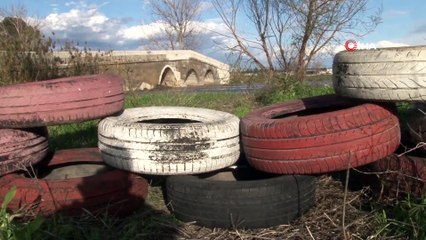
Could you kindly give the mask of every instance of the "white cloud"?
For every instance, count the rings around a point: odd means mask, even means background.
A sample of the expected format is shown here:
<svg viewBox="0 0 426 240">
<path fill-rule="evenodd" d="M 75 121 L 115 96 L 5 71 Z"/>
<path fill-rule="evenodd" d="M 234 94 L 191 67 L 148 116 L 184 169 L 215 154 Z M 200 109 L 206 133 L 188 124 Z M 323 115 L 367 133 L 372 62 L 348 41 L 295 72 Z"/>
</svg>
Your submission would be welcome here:
<svg viewBox="0 0 426 240">
<path fill-rule="evenodd" d="M 397 42 L 395 42 L 384 40 L 380 41 L 379 41 L 374 45 L 378 48 L 397 47 L 408 46 L 409 46 L 408 44 Z"/>
<path fill-rule="evenodd" d="M 64 4 L 70 9 L 62 12 L 52 12 L 43 19 L 41 19 L 42 30 L 47 35 L 53 32 L 54 36 L 53 38 L 61 43 L 66 40 L 75 42 L 80 44 L 85 43 L 93 49 L 110 50 L 123 50 L 146 49 L 151 43 L 150 39 L 163 32 L 165 25 L 163 22 L 159 21 L 149 23 L 133 25 L 128 24 L 129 19 L 120 19 L 108 17 L 101 9 L 102 6 L 108 4 L 108 2 L 104 2 L 99 5 L 91 4 L 90 6 L 83 1 L 69 1 Z M 226 34 L 226 27 L 217 19 L 210 19 L 203 21 L 198 21 L 192 22 L 196 30 L 202 38 L 204 45 L 209 45 L 207 47 L 208 51 L 212 51 L 214 42 L 221 42 L 226 43 L 226 38 L 220 35 Z"/>
<path fill-rule="evenodd" d="M 70 2 L 66 2 L 65 5 L 66 6 L 70 7 L 68 6 L 74 6 L 78 4 L 74 1 L 68 1 Z"/>
<path fill-rule="evenodd" d="M 387 16 L 394 17 L 408 15 L 410 12 L 406 10 L 399 10 L 394 9 L 387 11 L 382 14 L 385 16 Z"/>
<path fill-rule="evenodd" d="M 123 27 L 118 33 L 119 36 L 126 40 L 137 40 L 148 39 L 158 34 L 162 34 L 162 29 L 164 29 L 165 24 L 159 21 L 152 23 L 134 26 L 127 27 Z"/>
<path fill-rule="evenodd" d="M 382 48 L 397 47 L 408 46 L 408 44 L 399 42 L 395 42 L 387 40 L 380 40 L 382 41 L 374 42 L 362 42 L 358 41 L 357 44 L 357 48 L 355 49 L 367 49 Z M 333 46 L 334 50 L 333 52 L 335 53 L 346 50 L 345 47 L 345 43 L 341 43 L 343 44 Z"/>
<path fill-rule="evenodd" d="M 206 11 L 214 8 L 212 3 L 209 1 L 204 1 L 200 3 L 200 12 Z"/>
</svg>

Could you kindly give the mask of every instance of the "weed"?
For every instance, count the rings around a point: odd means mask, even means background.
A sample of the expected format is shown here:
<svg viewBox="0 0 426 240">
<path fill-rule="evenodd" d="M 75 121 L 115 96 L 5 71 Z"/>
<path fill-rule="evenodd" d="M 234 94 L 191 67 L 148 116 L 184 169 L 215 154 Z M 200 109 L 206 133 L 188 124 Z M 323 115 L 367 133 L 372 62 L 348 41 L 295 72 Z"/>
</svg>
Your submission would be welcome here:
<svg viewBox="0 0 426 240">
<path fill-rule="evenodd" d="M 15 219 L 23 216 L 19 212 L 13 213 L 8 213 L 7 207 L 16 195 L 16 187 L 12 187 L 5 196 L 3 201 L 0 207 L 0 240 L 33 240 L 32 236 L 35 232 L 39 230 L 44 221 L 44 219 L 40 217 L 37 217 L 34 219 L 25 223 L 19 224 L 15 223 Z"/>
<path fill-rule="evenodd" d="M 195 107 L 215 109 L 232 113 L 240 117 L 242 117 L 249 112 L 256 106 L 253 95 L 248 93 L 230 93 L 214 92 L 192 93 L 187 93 L 167 91 L 158 92 L 154 92 L 138 96 L 136 95 L 126 96 L 126 107 L 161 106 L 180 106 Z"/>
<path fill-rule="evenodd" d="M 401 237 L 411 239 L 426 239 L 426 197 L 415 199 L 408 196 L 406 199 L 395 203 L 381 203 L 374 207 L 376 220 L 379 225 L 377 235 L 384 236 Z"/>
<path fill-rule="evenodd" d="M 263 105 L 267 105 L 282 102 L 288 100 L 328 94 L 334 93 L 334 91 L 331 87 L 325 86 L 313 86 L 307 83 L 301 82 L 294 78 L 290 76 L 281 75 L 283 76 L 278 76 L 269 84 L 257 94 L 256 99 L 258 101 Z"/>
</svg>

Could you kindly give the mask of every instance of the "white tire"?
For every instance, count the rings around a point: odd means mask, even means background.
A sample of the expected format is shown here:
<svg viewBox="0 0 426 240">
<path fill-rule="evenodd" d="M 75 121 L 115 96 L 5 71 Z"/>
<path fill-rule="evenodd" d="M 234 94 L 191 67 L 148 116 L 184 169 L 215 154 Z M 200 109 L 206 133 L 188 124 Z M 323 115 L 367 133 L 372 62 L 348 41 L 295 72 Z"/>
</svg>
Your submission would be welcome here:
<svg viewBox="0 0 426 240">
<path fill-rule="evenodd" d="M 113 167 L 139 173 L 159 175 L 195 174 L 212 171 L 232 165 L 238 160 L 240 154 L 239 135 L 239 118 L 229 113 L 200 108 L 180 107 L 148 107 L 127 109 L 119 116 L 105 118 L 98 125 L 98 145 L 105 162 Z"/>
<path fill-rule="evenodd" d="M 349 97 L 374 100 L 397 101 L 411 101 L 426 100 L 426 46 L 418 46 L 414 47 L 385 48 L 372 50 L 357 50 L 353 52 L 343 51 L 336 54 L 333 64 L 333 85 L 337 94 Z"/>
</svg>

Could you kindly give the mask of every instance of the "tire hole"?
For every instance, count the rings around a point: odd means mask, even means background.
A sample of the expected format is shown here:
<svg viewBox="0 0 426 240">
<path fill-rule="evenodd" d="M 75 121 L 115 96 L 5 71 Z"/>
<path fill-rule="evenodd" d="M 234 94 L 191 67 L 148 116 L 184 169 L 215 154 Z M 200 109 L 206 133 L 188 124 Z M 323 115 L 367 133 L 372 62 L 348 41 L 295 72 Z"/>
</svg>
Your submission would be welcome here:
<svg viewBox="0 0 426 240">
<path fill-rule="evenodd" d="M 54 180 L 62 180 L 66 179 L 86 177 L 93 176 L 112 170 L 112 168 L 108 166 L 101 164 L 85 163 L 80 164 L 63 164 L 50 167 L 45 167 L 40 170 L 36 173 L 37 178 L 43 179 Z M 30 176 L 25 176 L 28 177 Z"/>
<path fill-rule="evenodd" d="M 160 118 L 158 119 L 151 119 L 139 121 L 136 122 L 139 123 L 144 123 L 161 124 L 174 124 L 191 123 L 200 123 L 200 121 L 190 119 L 174 118 Z"/>
<path fill-rule="evenodd" d="M 294 117 L 308 116 L 311 115 L 327 113 L 335 111 L 343 110 L 354 106 L 330 106 L 328 107 L 319 108 L 313 109 L 307 109 L 299 111 L 288 113 L 282 114 L 278 113 L 273 115 L 272 118 L 273 119 L 280 119 Z"/>
<path fill-rule="evenodd" d="M 207 180 L 216 181 L 250 181 L 266 179 L 272 178 L 280 176 L 281 175 L 267 173 L 258 171 L 248 167 L 239 167 L 235 169 L 229 169 L 221 170 L 209 173 L 202 174 L 198 175 L 199 178 Z"/>
</svg>

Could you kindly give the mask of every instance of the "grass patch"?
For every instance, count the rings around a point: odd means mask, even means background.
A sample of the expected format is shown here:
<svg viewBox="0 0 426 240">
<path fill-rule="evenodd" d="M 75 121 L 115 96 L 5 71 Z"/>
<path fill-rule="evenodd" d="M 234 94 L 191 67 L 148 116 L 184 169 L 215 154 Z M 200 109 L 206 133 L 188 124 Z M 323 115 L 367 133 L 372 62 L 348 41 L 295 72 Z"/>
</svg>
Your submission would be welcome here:
<svg viewBox="0 0 426 240">
<path fill-rule="evenodd" d="M 310 84 L 283 77 L 275 80 L 272 84 L 268 85 L 263 89 L 256 95 L 256 99 L 260 104 L 264 105 L 268 105 L 285 101 L 289 100 L 329 94 L 333 94 L 334 92 L 333 88 L 328 86 L 313 86 Z"/>
<path fill-rule="evenodd" d="M 181 106 L 205 108 L 213 109 L 232 113 L 240 117 L 244 116 L 254 108 L 257 106 L 255 99 L 253 94 L 247 93 L 212 92 L 189 93 L 168 91 L 158 92 L 145 94 L 140 96 L 132 95 L 127 96 L 125 106 L 126 108 L 135 107 L 160 106 Z"/>
<path fill-rule="evenodd" d="M 375 206 L 375 212 L 376 220 L 379 226 L 377 235 L 384 237 L 400 238 L 407 239 L 426 239 L 426 197 L 414 199 L 408 196 L 406 199 L 398 202 L 382 203 Z"/>
<path fill-rule="evenodd" d="M 412 106 L 412 104 L 411 103 L 403 102 L 402 103 L 398 103 L 396 104 L 397 108 L 397 113 L 401 123 L 407 122 L 408 116 L 408 111 Z"/>
<path fill-rule="evenodd" d="M 53 239 L 76 239 L 99 240 L 132 239 L 165 239 L 169 236 L 175 235 L 176 229 L 182 224 L 168 213 L 152 209 L 149 205 L 145 205 L 144 208 L 138 211 L 126 218 L 117 218 L 106 214 L 98 216 L 89 215 L 85 215 L 79 218 L 74 218 L 57 215 L 49 219 L 42 225 L 42 229 L 32 236 L 32 240 Z"/>
<path fill-rule="evenodd" d="M 49 131 L 49 147 L 54 150 L 72 148 L 93 147 L 97 147 L 97 125 L 100 120 L 93 120 L 80 123 L 75 123 L 48 127 Z"/>
<path fill-rule="evenodd" d="M 307 75 L 305 78 L 306 81 L 328 81 L 332 79 L 332 74 L 319 74 L 315 75 L 315 74 L 313 75 Z"/>
</svg>

